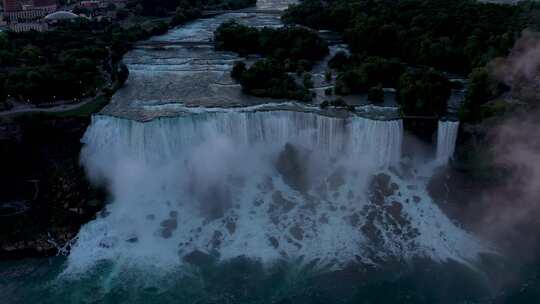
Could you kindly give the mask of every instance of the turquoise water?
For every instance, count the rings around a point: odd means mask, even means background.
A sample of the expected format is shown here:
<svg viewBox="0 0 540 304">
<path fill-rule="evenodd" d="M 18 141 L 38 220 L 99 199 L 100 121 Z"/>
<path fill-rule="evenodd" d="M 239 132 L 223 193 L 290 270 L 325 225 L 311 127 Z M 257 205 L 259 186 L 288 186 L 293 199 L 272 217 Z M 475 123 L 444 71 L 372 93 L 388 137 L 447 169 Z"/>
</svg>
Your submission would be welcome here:
<svg viewBox="0 0 540 304">
<path fill-rule="evenodd" d="M 59 258 L 25 260 L 16 262 L 4 262 L 0 264 L 0 287 L 1 303 L 203 303 L 369 303 L 486 303 L 495 295 L 483 275 L 456 263 L 437 264 L 425 261 L 418 261 L 405 265 L 399 263 L 376 268 L 356 265 L 340 271 L 314 270 L 308 265 L 299 268 L 298 262 L 277 262 L 269 267 L 243 257 L 220 263 L 210 262 L 203 266 L 164 271 L 123 268 L 112 264 L 103 264 L 77 278 L 67 278 L 61 275 L 67 259 Z"/>
</svg>

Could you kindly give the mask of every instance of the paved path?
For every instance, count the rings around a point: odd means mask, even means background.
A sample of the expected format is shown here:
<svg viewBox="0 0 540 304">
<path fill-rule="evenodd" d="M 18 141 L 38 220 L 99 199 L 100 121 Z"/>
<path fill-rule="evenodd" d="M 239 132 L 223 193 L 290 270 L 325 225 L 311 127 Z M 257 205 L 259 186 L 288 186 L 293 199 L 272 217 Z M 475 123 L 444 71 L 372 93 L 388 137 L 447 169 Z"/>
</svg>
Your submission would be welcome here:
<svg viewBox="0 0 540 304">
<path fill-rule="evenodd" d="M 45 108 L 41 108 L 33 106 L 22 105 L 18 106 L 6 111 L 0 111 L 0 116 L 7 116 L 15 114 L 34 113 L 54 113 L 67 111 L 76 109 L 89 103 L 95 100 L 95 98 L 91 98 L 77 103 L 65 104 Z"/>
<path fill-rule="evenodd" d="M 249 9 L 229 10 L 206 10 L 202 12 L 203 17 L 204 16 L 210 16 L 228 13 L 246 13 L 265 14 L 270 14 L 279 15 L 283 14 L 283 10 L 269 9 L 261 9 L 247 8 Z"/>
</svg>

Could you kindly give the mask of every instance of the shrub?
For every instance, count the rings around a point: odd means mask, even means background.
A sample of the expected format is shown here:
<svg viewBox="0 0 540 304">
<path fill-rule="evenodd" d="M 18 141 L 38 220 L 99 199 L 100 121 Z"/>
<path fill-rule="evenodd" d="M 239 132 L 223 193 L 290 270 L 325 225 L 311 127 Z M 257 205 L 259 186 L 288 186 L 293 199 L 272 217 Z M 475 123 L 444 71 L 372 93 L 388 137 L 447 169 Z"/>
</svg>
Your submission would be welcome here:
<svg viewBox="0 0 540 304">
<path fill-rule="evenodd" d="M 379 86 L 372 87 L 369 89 L 368 94 L 368 100 L 373 102 L 376 103 L 382 103 L 384 100 L 384 93 L 381 85 L 377 85 Z"/>
<path fill-rule="evenodd" d="M 231 77 L 234 79 L 239 80 L 243 77 L 242 76 L 246 70 L 246 66 L 244 62 L 240 61 L 237 62 L 236 61 L 231 72 Z"/>
</svg>

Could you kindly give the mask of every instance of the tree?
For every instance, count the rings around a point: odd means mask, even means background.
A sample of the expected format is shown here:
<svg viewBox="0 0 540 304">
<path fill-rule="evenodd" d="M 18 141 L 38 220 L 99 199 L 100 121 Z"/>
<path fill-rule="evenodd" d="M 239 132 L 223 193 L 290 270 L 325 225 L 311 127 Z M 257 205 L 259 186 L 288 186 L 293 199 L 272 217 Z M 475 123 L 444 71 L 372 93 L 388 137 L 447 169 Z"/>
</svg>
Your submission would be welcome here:
<svg viewBox="0 0 540 304">
<path fill-rule="evenodd" d="M 445 113 L 450 95 L 451 91 L 451 84 L 445 76 L 438 72 L 432 69 L 420 69 L 409 71 L 403 74 L 400 79 L 398 89 L 398 101 L 401 106 L 403 112 L 407 115 L 416 115 L 439 116 Z"/>
<path fill-rule="evenodd" d="M 244 92 L 253 95 L 263 97 L 293 99 L 303 101 L 310 101 L 312 97 L 309 91 L 306 89 L 297 85 L 294 79 L 286 73 L 282 66 L 272 59 L 263 59 L 256 62 L 248 69 L 242 72 L 239 80 Z M 238 69 L 242 69 L 240 64 Z"/>
<path fill-rule="evenodd" d="M 332 72 L 331 70 L 327 70 L 325 73 L 325 79 L 328 83 L 329 82 L 332 80 Z"/>
<path fill-rule="evenodd" d="M 39 64 L 41 60 L 40 61 L 41 54 L 41 50 L 37 47 L 33 45 L 26 45 L 22 50 L 20 54 L 21 59 L 26 63 L 29 65 L 33 65 L 34 66 Z"/>
<path fill-rule="evenodd" d="M 116 12 L 116 18 L 120 19 L 118 20 L 122 20 L 126 19 L 129 15 L 129 11 L 125 9 L 121 8 L 123 9 L 118 9 Z"/>
<path fill-rule="evenodd" d="M 7 82 L 6 77 L 4 74 L 0 74 L 0 104 L 5 103 L 7 99 L 6 80 Z"/>
<path fill-rule="evenodd" d="M 501 93 L 502 87 L 500 83 L 491 77 L 487 68 L 475 68 L 469 75 L 469 85 L 465 102 L 461 105 L 460 114 L 461 118 L 465 121 L 479 121 L 482 117 L 482 112 L 481 107 L 487 102 Z"/>
<path fill-rule="evenodd" d="M 303 84 L 306 89 L 309 89 L 313 88 L 314 84 L 312 78 L 312 74 L 310 73 L 304 73 L 303 78 Z"/>
<path fill-rule="evenodd" d="M 240 80 L 246 70 L 246 66 L 244 62 L 240 61 L 237 62 L 236 61 L 231 72 L 231 76 L 233 79 Z"/>
<path fill-rule="evenodd" d="M 344 68 L 349 62 L 349 58 L 345 51 L 339 51 L 329 60 L 328 65 L 330 68 L 340 70 Z"/>
<path fill-rule="evenodd" d="M 517 5 L 486 4 L 480 1 L 460 0 L 432 0 L 428 1 L 418 0 L 333 0 L 329 1 L 317 0 L 306 0 L 297 5 L 291 5 L 282 18 L 288 24 L 300 24 L 316 29 L 327 29 L 342 33 L 345 42 L 349 44 L 352 55 L 357 54 L 366 56 L 395 57 L 412 65 L 425 65 L 460 73 L 468 73 L 472 68 L 482 66 L 495 57 L 504 56 L 521 30 L 529 26 L 540 26 L 537 16 L 540 9 L 528 1 L 524 1 Z M 342 62 L 335 61 L 335 68 L 343 66 Z"/>
<path fill-rule="evenodd" d="M 298 71 L 306 71 L 310 69 L 314 62 L 323 58 L 328 52 L 328 47 L 325 41 L 315 32 L 308 29 L 298 27 L 270 28 L 264 28 L 260 29 L 253 27 L 244 26 L 234 21 L 230 21 L 219 26 L 214 33 L 214 38 L 218 49 L 233 51 L 238 53 L 243 56 L 250 54 L 257 54 L 269 57 L 280 62 L 289 71 L 297 70 Z"/>
<path fill-rule="evenodd" d="M 119 85 L 124 84 L 127 80 L 129 76 L 129 70 L 127 66 L 123 63 L 119 63 L 116 72 L 116 80 Z"/>
<path fill-rule="evenodd" d="M 369 89 L 368 94 L 368 100 L 373 102 L 376 103 L 382 103 L 384 100 L 384 93 L 381 85 L 377 85 L 379 86 L 372 87 Z"/>
</svg>

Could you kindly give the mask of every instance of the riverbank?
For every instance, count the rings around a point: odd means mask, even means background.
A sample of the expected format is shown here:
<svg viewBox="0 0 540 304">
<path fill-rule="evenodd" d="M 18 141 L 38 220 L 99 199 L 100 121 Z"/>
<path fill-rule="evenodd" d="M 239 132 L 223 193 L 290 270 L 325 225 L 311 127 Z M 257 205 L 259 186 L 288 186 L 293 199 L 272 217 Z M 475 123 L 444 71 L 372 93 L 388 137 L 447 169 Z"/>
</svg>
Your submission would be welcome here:
<svg viewBox="0 0 540 304">
<path fill-rule="evenodd" d="M 89 117 L 56 117 L 49 115 L 34 114 L 16 117 L 12 123 L 0 124 L 0 149 L 2 153 L 0 179 L 3 189 L 0 199 L 0 259 L 18 259 L 26 257 L 47 256 L 55 255 L 57 251 L 56 244 L 63 245 L 74 237 L 81 225 L 92 219 L 97 211 L 101 210 L 105 197 L 101 190 L 90 185 L 85 176 L 84 170 L 79 165 L 79 153 L 82 146 L 80 141 L 89 123 Z M 20 202 L 16 209 L 10 202 Z"/>
<path fill-rule="evenodd" d="M 0 161 L 0 182 L 2 189 L 0 196 L 0 259 L 21 259 L 29 257 L 42 257 L 55 255 L 74 238 L 82 225 L 93 219 L 104 206 L 106 197 L 104 189 L 90 185 L 83 168 L 79 165 L 79 155 L 82 147 L 81 140 L 90 122 L 90 117 L 109 103 L 110 99 L 123 84 L 127 78 L 127 74 L 119 77 L 110 77 L 116 81 L 105 88 L 96 96 L 77 103 L 63 104 L 45 108 L 41 107 L 18 108 L 0 112 L 0 150 L 2 157 Z M 157 35 L 164 32 L 149 30 Z"/>
</svg>

